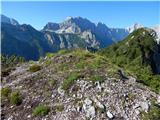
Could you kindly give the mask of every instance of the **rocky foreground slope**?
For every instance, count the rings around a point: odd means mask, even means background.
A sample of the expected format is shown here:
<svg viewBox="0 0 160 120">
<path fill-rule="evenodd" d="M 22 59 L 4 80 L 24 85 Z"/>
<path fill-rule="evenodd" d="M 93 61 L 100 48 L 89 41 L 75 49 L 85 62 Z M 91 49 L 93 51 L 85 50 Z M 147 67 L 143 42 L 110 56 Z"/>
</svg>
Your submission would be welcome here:
<svg viewBox="0 0 160 120">
<path fill-rule="evenodd" d="M 84 51 L 76 50 L 72 52 L 61 51 L 56 54 L 48 54 L 47 57 L 41 59 L 37 62 L 30 61 L 30 62 L 19 65 L 14 70 L 10 72 L 8 76 L 2 77 L 2 106 L 1 104 L 2 112 L 2 119 L 9 120 L 84 120 L 88 119 L 97 120 L 111 120 L 109 119 L 118 120 L 160 120 L 160 95 L 151 91 L 149 88 L 139 83 L 137 83 L 137 79 L 132 76 L 128 75 L 121 74 L 117 74 L 117 70 L 120 68 L 111 64 L 107 59 L 102 56 Z"/>
</svg>

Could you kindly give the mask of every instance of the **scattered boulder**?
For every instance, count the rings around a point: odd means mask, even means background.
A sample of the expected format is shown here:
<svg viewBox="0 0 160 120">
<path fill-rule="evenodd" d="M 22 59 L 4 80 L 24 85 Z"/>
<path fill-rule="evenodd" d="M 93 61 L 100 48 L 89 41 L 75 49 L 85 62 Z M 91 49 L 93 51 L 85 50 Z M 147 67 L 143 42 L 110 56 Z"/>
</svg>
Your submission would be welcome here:
<svg viewBox="0 0 160 120">
<path fill-rule="evenodd" d="M 113 114 L 109 111 L 107 111 L 107 116 L 109 119 L 113 119 L 114 118 Z"/>
<path fill-rule="evenodd" d="M 86 98 L 83 105 L 83 108 L 86 114 L 86 117 L 90 118 L 94 118 L 96 113 L 95 108 L 96 107 L 92 106 L 92 101 L 88 98 Z"/>
<path fill-rule="evenodd" d="M 149 108 L 149 106 L 148 102 L 141 102 L 140 105 L 143 111 L 148 112 Z"/>
<path fill-rule="evenodd" d="M 91 106 L 92 102 L 89 98 L 86 98 L 84 102 L 85 104 L 89 106 L 90 104 Z"/>
<path fill-rule="evenodd" d="M 92 118 L 96 117 L 95 116 L 95 107 L 93 106 L 89 106 L 87 110 L 86 108 L 86 116 Z"/>
</svg>

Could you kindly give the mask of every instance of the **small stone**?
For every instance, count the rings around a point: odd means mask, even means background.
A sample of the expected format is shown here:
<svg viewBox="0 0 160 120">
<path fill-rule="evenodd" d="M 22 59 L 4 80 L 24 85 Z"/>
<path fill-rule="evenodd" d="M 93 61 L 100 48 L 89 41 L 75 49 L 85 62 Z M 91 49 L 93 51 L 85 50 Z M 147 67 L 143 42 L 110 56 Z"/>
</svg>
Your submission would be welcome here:
<svg viewBox="0 0 160 120">
<path fill-rule="evenodd" d="M 74 93 L 73 95 L 74 99 L 76 96 Z"/>
<path fill-rule="evenodd" d="M 31 115 L 28 115 L 27 118 L 31 118 Z"/>
<path fill-rule="evenodd" d="M 11 108 L 15 107 L 13 106 L 9 107 Z"/>
<path fill-rule="evenodd" d="M 31 108 L 30 104 L 28 107 L 27 105 L 27 109 Z"/>
<path fill-rule="evenodd" d="M 95 110 L 94 106 L 90 106 L 86 111 L 86 116 L 92 118 L 96 117 L 95 116 Z"/>
<path fill-rule="evenodd" d="M 53 98 L 57 95 L 54 94 L 52 94 L 51 97 Z"/>
<path fill-rule="evenodd" d="M 107 111 L 107 114 L 108 118 L 112 119 L 114 117 L 112 113 L 109 111 Z"/>
</svg>

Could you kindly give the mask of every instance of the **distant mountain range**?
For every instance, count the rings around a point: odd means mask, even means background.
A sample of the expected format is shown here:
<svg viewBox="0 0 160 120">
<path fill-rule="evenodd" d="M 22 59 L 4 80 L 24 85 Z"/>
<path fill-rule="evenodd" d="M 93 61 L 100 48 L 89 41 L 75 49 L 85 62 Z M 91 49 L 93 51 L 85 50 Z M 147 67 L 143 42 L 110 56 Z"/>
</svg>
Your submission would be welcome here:
<svg viewBox="0 0 160 120">
<path fill-rule="evenodd" d="M 121 40 L 128 36 L 129 34 L 130 33 L 136 29 L 143 27 L 143 26 L 136 24 L 128 28 L 110 28 L 108 27 L 104 24 L 99 22 L 98 24 L 93 23 L 87 19 L 80 17 L 68 17 L 61 23 L 54 23 L 50 22 L 46 24 L 42 30 L 37 30 L 30 25 L 25 24 L 21 25 L 14 19 L 1 15 L 1 30 L 2 50 L 2 54 L 9 55 L 13 55 L 13 54 L 24 57 L 27 60 L 33 59 L 34 60 L 38 60 L 39 57 L 44 55 L 48 52 L 55 52 L 61 49 L 83 48 L 89 47 L 97 49 L 106 47 L 117 41 Z M 160 27 L 155 27 L 155 29 L 159 28 Z M 158 31 L 160 30 L 155 30 Z"/>
</svg>

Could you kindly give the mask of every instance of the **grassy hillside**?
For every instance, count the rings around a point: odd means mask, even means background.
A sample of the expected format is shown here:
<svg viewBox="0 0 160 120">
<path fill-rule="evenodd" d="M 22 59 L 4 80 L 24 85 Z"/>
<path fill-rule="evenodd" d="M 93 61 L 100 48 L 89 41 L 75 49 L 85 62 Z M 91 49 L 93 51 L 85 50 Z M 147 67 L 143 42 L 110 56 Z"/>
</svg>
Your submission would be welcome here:
<svg viewBox="0 0 160 120">
<path fill-rule="evenodd" d="M 154 60 L 154 55 L 157 51 L 158 47 L 159 47 L 152 36 L 150 34 L 148 30 L 142 28 L 140 29 L 139 29 L 130 34 L 126 39 L 108 47 L 109 48 L 104 49 L 99 51 L 99 54 L 106 56 L 112 63 L 117 65 L 122 68 L 128 73 L 135 76 L 139 79 L 138 82 L 141 82 L 146 85 L 150 87 L 154 90 L 158 92 L 160 92 L 160 75 L 157 74 L 157 70 L 156 65 L 158 62 Z"/>
</svg>

